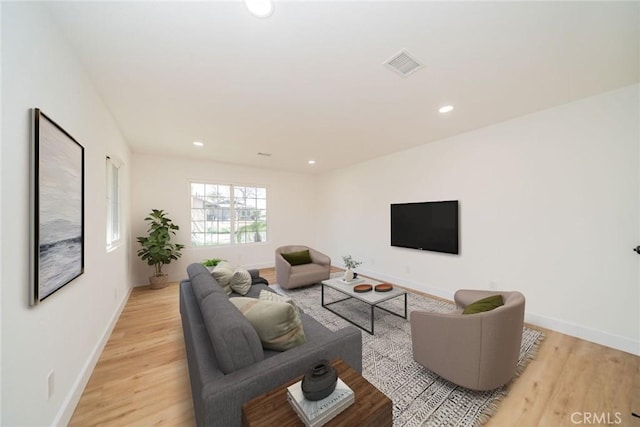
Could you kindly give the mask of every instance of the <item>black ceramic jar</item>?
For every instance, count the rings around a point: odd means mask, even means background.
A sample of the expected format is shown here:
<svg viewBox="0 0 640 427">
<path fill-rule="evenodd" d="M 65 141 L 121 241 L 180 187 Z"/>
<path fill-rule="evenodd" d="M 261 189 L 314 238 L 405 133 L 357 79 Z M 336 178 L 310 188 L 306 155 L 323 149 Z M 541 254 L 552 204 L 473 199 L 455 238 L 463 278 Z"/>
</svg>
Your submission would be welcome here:
<svg viewBox="0 0 640 427">
<path fill-rule="evenodd" d="M 326 360 L 321 360 L 309 368 L 302 380 L 302 391 L 305 399 L 313 401 L 320 400 L 330 395 L 335 389 L 338 377 L 336 369 Z"/>
</svg>

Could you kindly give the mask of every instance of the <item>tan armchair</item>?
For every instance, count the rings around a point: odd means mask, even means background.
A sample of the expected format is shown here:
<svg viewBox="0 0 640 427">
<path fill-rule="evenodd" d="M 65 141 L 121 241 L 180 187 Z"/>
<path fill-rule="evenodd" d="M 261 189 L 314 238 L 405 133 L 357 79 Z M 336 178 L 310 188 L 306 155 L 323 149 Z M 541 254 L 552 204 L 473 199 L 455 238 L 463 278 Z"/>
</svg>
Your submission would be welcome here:
<svg viewBox="0 0 640 427">
<path fill-rule="evenodd" d="M 524 296 L 518 292 L 485 291 L 477 290 L 458 290 L 454 297 L 458 309 L 448 314 L 413 311 L 410 317 L 414 360 L 438 375 L 458 385 L 475 390 L 490 390 L 508 383 L 514 376 L 519 357 L 523 330 L 525 301 Z M 505 304 L 489 312 L 463 315 L 462 310 L 471 303 L 480 299 L 501 293 Z"/>
<path fill-rule="evenodd" d="M 288 289 L 317 283 L 330 278 L 331 260 L 327 255 L 306 246 L 298 245 L 281 246 L 275 250 L 275 256 L 276 278 L 278 284 L 284 288 Z M 305 264 L 292 266 L 282 257 L 282 253 L 288 253 L 302 251 L 309 250 L 312 262 L 311 264 Z"/>
</svg>

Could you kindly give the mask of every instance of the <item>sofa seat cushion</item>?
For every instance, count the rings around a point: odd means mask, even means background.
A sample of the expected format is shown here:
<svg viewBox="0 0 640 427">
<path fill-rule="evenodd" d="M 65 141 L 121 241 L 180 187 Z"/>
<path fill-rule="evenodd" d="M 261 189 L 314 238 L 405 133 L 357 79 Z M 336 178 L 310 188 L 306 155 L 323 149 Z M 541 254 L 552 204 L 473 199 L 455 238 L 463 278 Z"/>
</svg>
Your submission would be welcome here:
<svg viewBox="0 0 640 427">
<path fill-rule="evenodd" d="M 264 360 L 264 354 L 261 342 L 256 331 L 246 318 L 235 307 L 224 293 L 214 292 L 204 298 L 200 304 L 201 313 L 220 369 L 227 374 Z"/>
<path fill-rule="evenodd" d="M 315 277 L 322 276 L 330 276 L 326 267 L 318 264 L 305 264 L 291 267 L 290 277 L 297 282 L 302 279 L 307 279 L 314 280 Z"/>
<path fill-rule="evenodd" d="M 255 329 L 265 349 L 284 351 L 302 344 L 306 343 L 306 337 L 298 310 L 292 304 L 242 297 L 230 298 L 230 300 L 249 321 Z"/>
</svg>

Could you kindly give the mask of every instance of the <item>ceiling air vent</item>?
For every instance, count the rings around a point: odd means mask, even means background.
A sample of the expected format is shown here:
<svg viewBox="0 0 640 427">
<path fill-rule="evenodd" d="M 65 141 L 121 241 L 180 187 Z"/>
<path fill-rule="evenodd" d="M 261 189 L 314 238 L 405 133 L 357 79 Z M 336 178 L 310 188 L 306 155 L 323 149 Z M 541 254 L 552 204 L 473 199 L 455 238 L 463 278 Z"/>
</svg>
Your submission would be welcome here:
<svg viewBox="0 0 640 427">
<path fill-rule="evenodd" d="M 403 49 L 388 60 L 384 64 L 384 65 L 405 77 L 424 67 L 425 66 L 416 59 L 410 55 L 407 51 Z"/>
</svg>

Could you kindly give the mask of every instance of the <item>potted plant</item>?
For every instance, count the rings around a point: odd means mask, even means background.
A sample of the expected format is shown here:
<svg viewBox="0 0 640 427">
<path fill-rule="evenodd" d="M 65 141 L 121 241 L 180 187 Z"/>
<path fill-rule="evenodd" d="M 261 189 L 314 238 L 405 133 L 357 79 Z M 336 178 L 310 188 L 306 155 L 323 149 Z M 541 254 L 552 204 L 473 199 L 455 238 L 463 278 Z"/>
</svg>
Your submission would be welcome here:
<svg viewBox="0 0 640 427">
<path fill-rule="evenodd" d="M 136 237 L 142 248 L 137 253 L 139 257 L 149 265 L 155 267 L 155 274 L 149 278 L 152 289 L 161 289 L 167 285 L 167 275 L 162 272 L 162 267 L 181 257 L 181 251 L 184 247 L 184 245 L 171 242 L 171 234 L 175 235 L 175 230 L 179 230 L 178 226 L 172 223 L 171 219 L 167 217 L 166 213 L 162 210 L 153 209 L 150 215 L 144 219 L 149 223 L 148 236 L 144 237 Z"/>
<path fill-rule="evenodd" d="M 344 275 L 344 280 L 348 282 L 356 278 L 357 274 L 353 270 L 363 263 L 362 262 L 354 260 L 351 255 L 342 255 L 343 262 L 347 269 Z"/>
<path fill-rule="evenodd" d="M 203 261 L 202 260 L 202 265 L 206 267 L 211 272 L 215 266 L 219 264 L 222 260 L 223 261 L 222 259 L 214 258 L 212 259 L 207 259 Z"/>
</svg>

